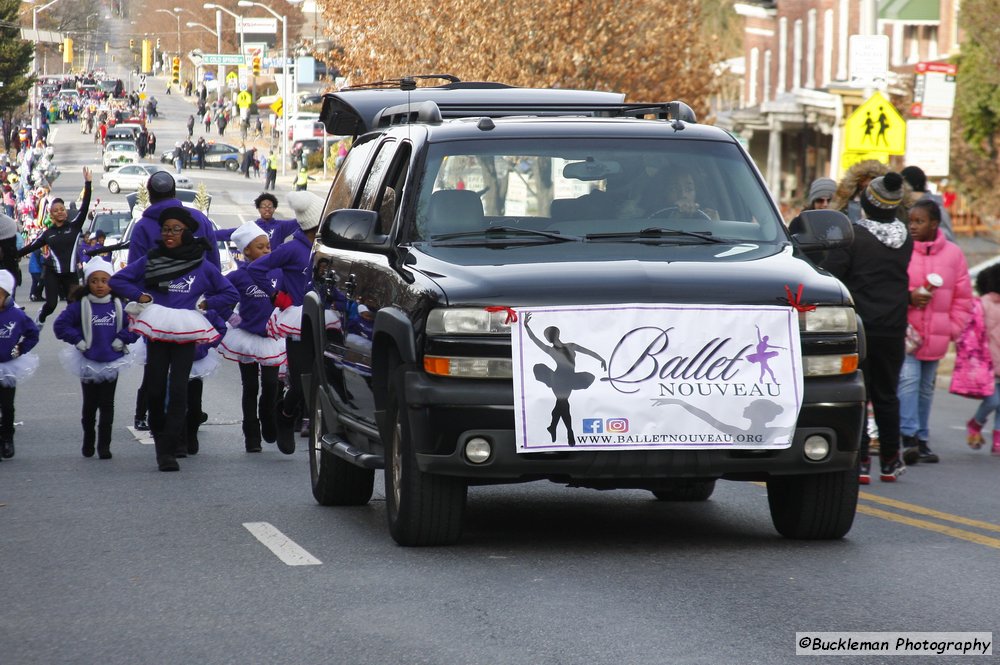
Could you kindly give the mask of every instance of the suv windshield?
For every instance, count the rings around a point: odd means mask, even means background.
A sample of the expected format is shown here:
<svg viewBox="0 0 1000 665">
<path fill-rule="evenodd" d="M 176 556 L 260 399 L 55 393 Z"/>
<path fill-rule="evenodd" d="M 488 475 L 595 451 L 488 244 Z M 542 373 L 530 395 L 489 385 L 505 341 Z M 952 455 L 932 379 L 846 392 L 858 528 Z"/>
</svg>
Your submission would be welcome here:
<svg viewBox="0 0 1000 665">
<path fill-rule="evenodd" d="M 677 139 L 547 139 L 444 142 L 429 146 L 426 171 L 421 185 L 413 239 L 433 241 L 502 226 L 582 237 L 595 241 L 612 242 L 628 238 L 630 234 L 648 236 L 649 229 L 682 231 L 673 238 L 691 237 L 692 232 L 732 241 L 773 241 L 783 237 L 780 220 L 757 176 L 734 143 Z"/>
</svg>

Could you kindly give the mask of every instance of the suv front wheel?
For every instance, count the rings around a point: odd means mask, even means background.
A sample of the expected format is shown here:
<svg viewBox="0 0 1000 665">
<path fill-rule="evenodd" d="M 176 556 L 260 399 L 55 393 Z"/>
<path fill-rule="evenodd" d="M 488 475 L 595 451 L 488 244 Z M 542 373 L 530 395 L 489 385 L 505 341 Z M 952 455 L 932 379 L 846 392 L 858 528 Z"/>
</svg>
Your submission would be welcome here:
<svg viewBox="0 0 1000 665">
<path fill-rule="evenodd" d="M 390 420 L 392 431 L 387 444 L 384 479 L 389 532 L 398 544 L 406 546 L 446 545 L 456 542 L 460 538 L 467 493 L 467 484 L 463 479 L 425 473 L 418 468 L 403 390 L 403 377 L 409 367 L 401 364 L 394 372 L 388 398 Z"/>
<path fill-rule="evenodd" d="M 310 430 L 309 460 L 313 497 L 322 506 L 357 506 L 367 504 L 371 499 L 374 483 L 374 470 L 358 467 L 328 451 L 322 447 L 322 437 L 328 433 L 324 419 L 323 402 L 319 387 L 313 390 L 312 407 L 309 426 Z"/>
<path fill-rule="evenodd" d="M 774 476 L 767 481 L 768 501 L 773 524 L 777 531 L 786 538 L 822 540 L 842 538 L 851 528 L 856 511 L 859 490 L 858 473 L 855 468 L 846 471 L 793 476 Z"/>
</svg>

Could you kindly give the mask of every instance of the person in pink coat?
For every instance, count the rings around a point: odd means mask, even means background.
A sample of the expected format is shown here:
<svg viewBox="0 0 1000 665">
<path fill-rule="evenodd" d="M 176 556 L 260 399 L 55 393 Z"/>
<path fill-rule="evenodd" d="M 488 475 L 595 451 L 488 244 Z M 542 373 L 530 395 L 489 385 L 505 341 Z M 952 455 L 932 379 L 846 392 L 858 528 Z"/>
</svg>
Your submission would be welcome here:
<svg viewBox="0 0 1000 665">
<path fill-rule="evenodd" d="M 966 259 L 960 248 L 948 240 L 939 228 L 941 220 L 940 208 L 933 200 L 920 200 L 909 210 L 909 229 L 915 243 L 908 268 L 910 297 L 907 320 L 919 335 L 921 344 L 905 356 L 897 392 L 900 402 L 900 426 L 905 462 L 939 462 L 939 457 L 929 448 L 929 419 L 938 364 L 949 348 L 950 342 L 957 339 L 968 324 L 972 311 L 972 291 Z M 932 286 L 937 279 L 934 275 L 940 276 L 940 285 Z"/>
<path fill-rule="evenodd" d="M 984 443 L 982 431 L 990 415 L 994 415 L 994 427 L 992 435 L 992 454 L 1000 456 L 1000 264 L 995 264 L 979 272 L 976 279 L 976 288 L 980 295 L 990 355 L 994 371 L 995 381 L 994 393 L 982 401 L 974 415 L 967 423 L 967 443 L 974 449 L 980 449 Z"/>
</svg>

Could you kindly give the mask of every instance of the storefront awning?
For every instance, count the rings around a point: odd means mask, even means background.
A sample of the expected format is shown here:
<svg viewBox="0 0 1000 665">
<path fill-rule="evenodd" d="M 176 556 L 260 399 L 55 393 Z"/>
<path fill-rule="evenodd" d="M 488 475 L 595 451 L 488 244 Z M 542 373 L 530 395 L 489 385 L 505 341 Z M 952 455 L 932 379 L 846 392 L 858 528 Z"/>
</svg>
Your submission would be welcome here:
<svg viewBox="0 0 1000 665">
<path fill-rule="evenodd" d="M 906 22 L 940 22 L 940 0 L 889 0 L 881 5 L 879 12 L 879 18 L 883 20 Z"/>
</svg>

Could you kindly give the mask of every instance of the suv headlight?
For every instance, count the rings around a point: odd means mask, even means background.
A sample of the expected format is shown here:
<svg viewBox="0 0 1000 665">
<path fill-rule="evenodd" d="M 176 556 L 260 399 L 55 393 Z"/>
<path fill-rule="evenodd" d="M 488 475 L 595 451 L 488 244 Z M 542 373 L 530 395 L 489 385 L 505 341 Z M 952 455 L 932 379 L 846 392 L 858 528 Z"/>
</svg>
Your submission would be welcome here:
<svg viewBox="0 0 1000 665">
<path fill-rule="evenodd" d="M 800 331 L 814 333 L 857 333 L 857 322 L 855 310 L 849 307 L 829 306 L 820 306 L 813 310 L 800 313 L 799 321 Z"/>
<path fill-rule="evenodd" d="M 506 311 L 489 312 L 482 308 L 440 308 L 429 311 L 426 328 L 427 335 L 510 335 L 510 324 L 506 323 L 508 316 Z"/>
</svg>

